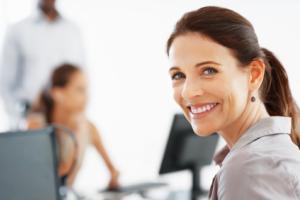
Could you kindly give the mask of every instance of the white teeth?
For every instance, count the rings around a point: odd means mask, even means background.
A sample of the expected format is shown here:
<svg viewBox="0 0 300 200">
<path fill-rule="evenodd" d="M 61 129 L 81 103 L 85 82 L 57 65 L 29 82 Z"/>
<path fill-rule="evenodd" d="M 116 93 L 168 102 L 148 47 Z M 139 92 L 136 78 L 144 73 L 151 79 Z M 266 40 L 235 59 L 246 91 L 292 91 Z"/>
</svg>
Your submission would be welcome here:
<svg viewBox="0 0 300 200">
<path fill-rule="evenodd" d="M 197 108 L 198 107 L 191 107 L 191 109 L 192 113 L 197 114 L 209 111 L 210 110 L 216 106 L 218 104 L 216 103 L 210 103 L 212 104 L 208 104 Z"/>
</svg>

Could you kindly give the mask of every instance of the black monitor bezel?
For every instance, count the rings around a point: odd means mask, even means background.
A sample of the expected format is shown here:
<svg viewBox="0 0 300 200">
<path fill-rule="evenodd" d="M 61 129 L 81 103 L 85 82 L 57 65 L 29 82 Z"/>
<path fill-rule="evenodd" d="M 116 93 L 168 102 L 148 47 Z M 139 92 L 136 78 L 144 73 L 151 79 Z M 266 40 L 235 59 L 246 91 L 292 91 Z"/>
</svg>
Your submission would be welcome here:
<svg viewBox="0 0 300 200">
<path fill-rule="evenodd" d="M 0 133 L 0 137 L 4 137 L 13 138 L 21 136 L 24 137 L 32 137 L 32 134 L 47 134 L 50 138 L 53 149 L 52 153 L 53 165 L 55 185 L 56 199 L 59 200 L 61 199 L 59 193 L 59 188 L 60 184 L 59 183 L 58 172 L 57 147 L 55 133 L 55 128 L 52 126 L 48 126 L 48 127 L 40 129 L 29 130 L 23 131 L 19 130 L 15 131 L 11 131 L 2 133 Z"/>
<path fill-rule="evenodd" d="M 184 170 L 192 170 L 190 169 L 196 166 L 192 166 L 184 165 L 186 166 L 181 166 L 175 161 L 177 160 L 179 155 L 180 155 L 179 151 L 180 151 L 185 147 L 181 146 L 184 144 L 184 140 L 177 139 L 183 135 L 180 136 L 176 135 L 178 130 L 176 130 L 177 126 L 177 123 L 182 123 L 184 120 L 186 123 L 186 129 L 189 129 L 191 134 L 195 134 L 192 129 L 191 125 L 190 124 L 186 119 L 184 115 L 180 113 L 178 113 L 174 115 L 167 143 L 164 152 L 159 171 L 159 175 L 161 175 L 169 173 L 176 172 Z M 215 134 L 217 133 L 212 133 Z M 182 136 L 185 137 L 187 136 Z"/>
</svg>

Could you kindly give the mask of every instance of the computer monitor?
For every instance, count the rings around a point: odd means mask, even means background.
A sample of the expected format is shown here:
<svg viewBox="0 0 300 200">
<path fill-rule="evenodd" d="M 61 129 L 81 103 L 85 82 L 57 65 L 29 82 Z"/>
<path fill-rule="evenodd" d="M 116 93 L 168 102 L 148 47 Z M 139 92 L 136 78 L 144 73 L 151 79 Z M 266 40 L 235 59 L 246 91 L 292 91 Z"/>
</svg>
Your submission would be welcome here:
<svg viewBox="0 0 300 200">
<path fill-rule="evenodd" d="M 54 127 L 49 127 L 44 129 L 24 132 L 19 131 L 0 134 L 0 199 L 37 200 L 59 200 L 58 183 L 59 185 L 57 174 L 56 151 L 54 131 Z"/>
<path fill-rule="evenodd" d="M 185 119 L 184 115 L 180 114 L 176 114 L 173 120 L 170 133 L 159 172 L 160 175 L 173 172 L 184 170 L 190 170 L 192 173 L 192 196 L 194 197 L 202 194 L 205 192 L 200 186 L 200 171 L 201 167 L 211 164 L 216 148 L 219 136 L 215 133 L 210 136 L 206 137 L 202 137 L 198 136 L 194 133 L 192 128 L 189 122 Z"/>
</svg>

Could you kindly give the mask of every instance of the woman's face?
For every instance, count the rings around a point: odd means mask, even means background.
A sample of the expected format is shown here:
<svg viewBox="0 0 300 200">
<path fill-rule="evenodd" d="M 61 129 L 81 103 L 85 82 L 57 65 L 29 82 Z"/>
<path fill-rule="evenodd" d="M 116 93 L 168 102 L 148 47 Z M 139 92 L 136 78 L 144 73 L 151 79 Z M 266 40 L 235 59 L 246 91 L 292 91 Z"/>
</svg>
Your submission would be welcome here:
<svg viewBox="0 0 300 200">
<path fill-rule="evenodd" d="M 247 68 L 238 67 L 238 62 L 229 49 L 221 45 L 202 35 L 195 33 L 190 33 L 176 37 L 171 46 L 169 56 L 171 66 L 169 71 L 171 76 L 174 95 L 174 99 L 182 109 L 185 116 L 191 124 L 197 135 L 206 136 L 216 132 L 228 127 L 238 119 L 244 111 L 247 104 L 248 99 L 249 83 L 248 85 L 249 75 Z"/>
<path fill-rule="evenodd" d="M 87 82 L 86 77 L 83 72 L 77 71 L 79 72 L 75 72 L 71 75 L 69 83 L 64 87 L 62 88 L 58 88 L 58 90 L 56 96 L 56 103 L 57 103 L 64 107 L 67 111 L 72 112 L 80 112 L 84 111 L 86 106 L 88 97 L 87 92 Z"/>
</svg>

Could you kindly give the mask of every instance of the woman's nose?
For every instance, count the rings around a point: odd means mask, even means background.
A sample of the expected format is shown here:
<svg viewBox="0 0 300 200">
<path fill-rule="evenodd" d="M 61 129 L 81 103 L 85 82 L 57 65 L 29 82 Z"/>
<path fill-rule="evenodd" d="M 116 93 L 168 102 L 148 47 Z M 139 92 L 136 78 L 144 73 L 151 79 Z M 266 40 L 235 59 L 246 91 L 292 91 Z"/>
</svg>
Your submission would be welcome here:
<svg viewBox="0 0 300 200">
<path fill-rule="evenodd" d="M 197 82 L 193 80 L 189 80 L 187 78 L 184 84 L 181 92 L 181 96 L 186 100 L 190 100 L 196 97 L 203 95 L 203 93 L 204 93 L 200 83 Z"/>
</svg>

